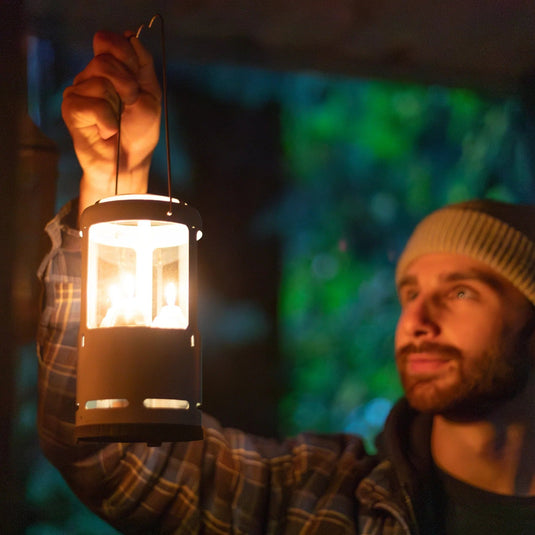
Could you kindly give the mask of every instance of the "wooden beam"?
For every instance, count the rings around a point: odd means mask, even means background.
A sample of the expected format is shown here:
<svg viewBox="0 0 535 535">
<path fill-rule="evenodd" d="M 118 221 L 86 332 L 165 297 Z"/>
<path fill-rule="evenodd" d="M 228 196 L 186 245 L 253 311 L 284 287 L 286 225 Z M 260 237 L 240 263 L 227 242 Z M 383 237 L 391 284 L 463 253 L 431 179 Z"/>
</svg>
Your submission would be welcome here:
<svg viewBox="0 0 535 535">
<path fill-rule="evenodd" d="M 99 29 L 133 29 L 159 11 L 165 17 L 170 62 L 182 59 L 241 62 L 268 68 L 322 71 L 351 75 L 470 87 L 496 92 L 516 92 L 520 79 L 535 68 L 535 41 L 532 36 L 535 25 L 535 2 L 528 0 L 482 2 L 475 0 L 460 2 L 429 2 L 425 0 L 396 0 L 385 2 L 358 0 L 264 0 L 200 0 L 185 2 L 153 1 L 149 12 L 144 0 L 95 0 L 90 3 L 73 3 L 68 0 L 41 1 L 28 0 L 26 4 L 31 28 L 34 33 L 54 41 L 66 50 L 89 50 L 93 32 Z"/>
</svg>

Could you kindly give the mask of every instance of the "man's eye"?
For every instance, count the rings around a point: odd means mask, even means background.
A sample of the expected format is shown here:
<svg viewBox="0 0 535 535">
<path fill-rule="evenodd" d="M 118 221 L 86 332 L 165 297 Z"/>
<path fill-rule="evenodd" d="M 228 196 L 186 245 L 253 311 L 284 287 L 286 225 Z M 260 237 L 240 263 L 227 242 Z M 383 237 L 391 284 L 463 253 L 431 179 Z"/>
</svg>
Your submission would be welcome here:
<svg viewBox="0 0 535 535">
<path fill-rule="evenodd" d="M 460 299 L 462 300 L 471 298 L 474 296 L 474 292 L 469 289 L 470 288 L 460 287 L 461 288 L 456 288 L 450 292 L 450 297 L 454 299 Z"/>
<path fill-rule="evenodd" d="M 403 291 L 402 300 L 401 298 L 402 303 L 406 303 L 410 302 L 415 299 L 418 295 L 418 292 L 415 290 L 408 290 L 404 292 Z"/>
</svg>

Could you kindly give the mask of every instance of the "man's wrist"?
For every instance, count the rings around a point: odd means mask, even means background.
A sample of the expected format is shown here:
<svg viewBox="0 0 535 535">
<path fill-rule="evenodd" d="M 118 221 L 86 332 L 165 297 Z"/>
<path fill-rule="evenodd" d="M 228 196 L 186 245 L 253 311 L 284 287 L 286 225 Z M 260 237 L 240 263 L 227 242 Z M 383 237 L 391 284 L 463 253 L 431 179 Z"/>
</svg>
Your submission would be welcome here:
<svg viewBox="0 0 535 535">
<path fill-rule="evenodd" d="M 105 181 L 92 177 L 90 173 L 83 173 L 80 183 L 79 217 L 86 208 L 94 204 L 103 198 L 115 195 L 115 178 Z M 120 172 L 118 180 L 118 194 L 143 194 L 147 192 L 150 166 L 150 157 L 148 161 L 141 164 L 129 172 Z"/>
</svg>

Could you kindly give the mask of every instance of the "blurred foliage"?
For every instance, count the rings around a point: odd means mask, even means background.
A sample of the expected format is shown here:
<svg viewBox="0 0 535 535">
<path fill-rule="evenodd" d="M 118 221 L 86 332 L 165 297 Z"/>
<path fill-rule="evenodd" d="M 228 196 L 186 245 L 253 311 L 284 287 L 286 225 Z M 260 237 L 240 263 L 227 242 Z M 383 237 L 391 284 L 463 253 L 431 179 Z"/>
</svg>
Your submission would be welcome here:
<svg viewBox="0 0 535 535">
<path fill-rule="evenodd" d="M 302 81 L 302 93 L 297 105 L 283 106 L 281 120 L 289 186 L 278 215 L 283 230 L 284 260 L 280 298 L 281 344 L 289 385 L 281 406 L 282 433 L 292 434 L 304 429 L 360 432 L 370 441 L 380 428 L 389 408 L 401 392 L 393 360 L 393 335 L 399 311 L 393 281 L 395 261 L 416 222 L 442 204 L 478 197 L 492 197 L 507 200 L 533 200 L 534 192 L 528 154 L 524 138 L 524 121 L 519 103 L 513 100 L 489 100 L 467 90 L 316 77 Z"/>
</svg>

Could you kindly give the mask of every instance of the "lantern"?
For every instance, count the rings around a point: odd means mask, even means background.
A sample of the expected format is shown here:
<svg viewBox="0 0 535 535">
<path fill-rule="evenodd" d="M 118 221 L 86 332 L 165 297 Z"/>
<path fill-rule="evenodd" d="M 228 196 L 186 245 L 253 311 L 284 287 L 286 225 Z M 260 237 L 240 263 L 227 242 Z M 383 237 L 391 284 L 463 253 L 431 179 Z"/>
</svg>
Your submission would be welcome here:
<svg viewBox="0 0 535 535">
<path fill-rule="evenodd" d="M 200 338 L 197 323 L 197 240 L 202 236 L 200 216 L 195 209 L 175 199 L 153 195 L 117 195 L 102 200 L 86 209 L 81 216 L 82 250 L 82 286 L 77 379 L 77 405 L 75 433 L 78 440 L 105 441 L 143 441 L 153 445 L 165 441 L 194 440 L 202 438 L 200 405 L 201 401 L 201 371 Z"/>
</svg>

